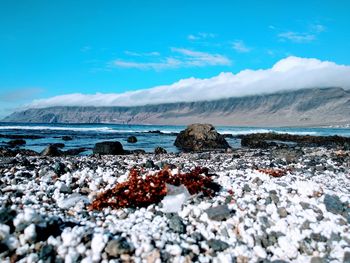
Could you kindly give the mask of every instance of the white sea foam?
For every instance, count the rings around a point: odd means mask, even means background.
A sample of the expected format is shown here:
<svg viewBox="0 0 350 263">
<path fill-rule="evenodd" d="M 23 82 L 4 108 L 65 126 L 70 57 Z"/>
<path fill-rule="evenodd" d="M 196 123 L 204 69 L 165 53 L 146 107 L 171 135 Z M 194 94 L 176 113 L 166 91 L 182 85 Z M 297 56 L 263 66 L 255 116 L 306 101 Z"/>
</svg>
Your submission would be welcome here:
<svg viewBox="0 0 350 263">
<path fill-rule="evenodd" d="M 262 129 L 256 128 L 258 129 L 253 129 L 229 130 L 224 130 L 218 129 L 218 132 L 222 134 L 242 135 L 258 133 L 273 133 L 282 134 L 301 135 L 318 135 L 318 133 L 313 131 L 290 131 L 286 130 L 284 131 L 280 130 L 268 129 Z"/>
<path fill-rule="evenodd" d="M 110 132 L 126 132 L 124 131 L 114 130 L 114 129 L 107 127 L 89 127 L 91 128 L 85 127 L 73 127 L 53 126 L 0 126 L 0 130 L 58 130 L 77 131 L 91 131 Z"/>
</svg>

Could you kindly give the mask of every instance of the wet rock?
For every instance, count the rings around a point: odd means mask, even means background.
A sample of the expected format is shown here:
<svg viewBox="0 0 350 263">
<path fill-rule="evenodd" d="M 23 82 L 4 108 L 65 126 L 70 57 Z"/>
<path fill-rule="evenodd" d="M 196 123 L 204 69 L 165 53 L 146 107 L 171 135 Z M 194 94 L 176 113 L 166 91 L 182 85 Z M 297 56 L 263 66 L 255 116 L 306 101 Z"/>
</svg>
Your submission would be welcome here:
<svg viewBox="0 0 350 263">
<path fill-rule="evenodd" d="M 338 196 L 334 195 L 330 195 L 326 194 L 324 198 L 324 203 L 326 207 L 327 211 L 328 211 L 335 214 L 341 214 L 343 211 L 343 205 Z"/>
<path fill-rule="evenodd" d="M 63 136 L 60 138 L 64 141 L 70 141 L 74 139 L 70 136 Z"/>
<path fill-rule="evenodd" d="M 169 220 L 169 222 L 168 224 L 170 229 L 177 233 L 179 233 L 181 234 L 186 232 L 186 227 L 181 218 L 177 215 L 173 215 Z"/>
<path fill-rule="evenodd" d="M 204 151 L 209 150 L 226 149 L 231 147 L 229 145 L 223 136 L 219 134 L 211 124 L 191 124 L 184 130 L 180 132 L 175 141 L 174 145 L 181 149 L 185 151 Z"/>
<path fill-rule="evenodd" d="M 210 248 L 211 248 L 215 251 L 214 252 L 222 251 L 228 248 L 229 246 L 226 242 L 219 240 L 213 239 L 211 239 L 208 241 L 207 242 Z"/>
<path fill-rule="evenodd" d="M 129 254 L 133 252 L 134 250 L 133 246 L 123 237 L 119 237 L 121 238 L 111 240 L 108 242 L 106 247 L 105 248 L 105 252 L 111 257 L 117 257 L 123 254 Z"/>
<path fill-rule="evenodd" d="M 164 148 L 160 147 L 156 147 L 154 151 L 155 154 L 166 154 L 167 152 Z"/>
<path fill-rule="evenodd" d="M 230 211 L 227 205 L 220 205 L 218 206 L 209 208 L 204 211 L 207 213 L 209 219 L 217 221 L 221 221 L 229 218 L 230 216 Z"/>
<path fill-rule="evenodd" d="M 114 142 L 110 141 L 106 141 L 104 142 L 96 143 L 93 149 L 93 153 L 95 154 L 106 155 L 120 155 L 124 154 L 124 150 L 122 145 L 120 142 L 116 141 Z"/>
<path fill-rule="evenodd" d="M 130 143 L 136 143 L 137 141 L 137 140 L 136 136 L 130 136 L 127 138 L 127 142 Z"/>
</svg>

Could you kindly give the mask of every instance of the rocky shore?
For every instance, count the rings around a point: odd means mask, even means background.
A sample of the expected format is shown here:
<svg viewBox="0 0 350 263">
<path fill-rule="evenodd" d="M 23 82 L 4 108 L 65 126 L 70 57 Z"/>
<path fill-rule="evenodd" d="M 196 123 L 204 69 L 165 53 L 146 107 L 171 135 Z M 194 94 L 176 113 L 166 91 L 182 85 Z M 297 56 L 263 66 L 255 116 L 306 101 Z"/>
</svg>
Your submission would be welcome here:
<svg viewBox="0 0 350 263">
<path fill-rule="evenodd" d="M 269 147 L 265 149 L 253 149 L 243 148 L 227 153 L 212 152 L 169 154 L 148 154 L 144 153 L 125 155 L 62 156 L 58 157 L 18 155 L 0 158 L 0 261 L 7 262 L 205 262 L 350 262 L 350 203 L 350 152 L 345 150 L 328 149 L 321 147 L 291 147 L 285 148 Z M 173 174 L 190 172 L 196 167 L 208 167 L 209 174 L 201 174 L 222 187 L 214 196 L 206 196 L 200 193 L 192 195 L 185 199 L 178 212 L 168 214 L 163 201 L 145 207 L 105 208 L 101 210 L 91 209 L 91 204 L 102 193 L 127 180 L 131 169 L 137 169 L 143 175 L 155 174 L 165 168 Z"/>
</svg>

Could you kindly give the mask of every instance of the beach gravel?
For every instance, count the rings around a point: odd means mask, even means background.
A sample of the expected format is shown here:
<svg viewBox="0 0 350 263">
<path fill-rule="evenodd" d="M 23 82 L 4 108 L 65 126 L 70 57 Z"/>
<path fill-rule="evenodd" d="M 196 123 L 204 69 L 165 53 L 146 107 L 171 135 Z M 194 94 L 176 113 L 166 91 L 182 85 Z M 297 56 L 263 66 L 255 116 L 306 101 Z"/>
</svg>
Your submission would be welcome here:
<svg viewBox="0 0 350 263">
<path fill-rule="evenodd" d="M 274 154 L 274 148 L 264 149 L 235 149 L 231 152 L 147 154 L 72 156 L 24 156 L 20 154 L 0 159 L 0 262 L 199 262 L 350 262 L 350 225 L 349 220 L 350 202 L 349 151 L 342 151 L 341 157 L 335 150 L 318 147 L 302 147 L 289 153 L 287 148 Z M 192 196 L 184 202 L 181 209 L 175 213 L 165 213 L 162 203 L 154 204 L 144 207 L 105 208 L 101 210 L 90 210 L 89 206 L 99 194 L 127 180 L 130 169 L 139 169 L 144 174 L 154 174 L 162 167 L 166 167 L 174 174 L 179 172 L 186 173 L 199 166 L 209 168 L 208 176 L 222 187 L 215 196 L 205 196 L 201 193 Z"/>
</svg>

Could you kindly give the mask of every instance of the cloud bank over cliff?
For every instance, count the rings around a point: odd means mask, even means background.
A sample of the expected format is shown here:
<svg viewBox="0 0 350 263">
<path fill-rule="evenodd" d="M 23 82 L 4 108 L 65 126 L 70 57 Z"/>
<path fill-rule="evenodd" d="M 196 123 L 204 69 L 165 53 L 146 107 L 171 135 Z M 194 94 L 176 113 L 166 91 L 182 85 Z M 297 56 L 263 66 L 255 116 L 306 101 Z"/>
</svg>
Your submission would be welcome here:
<svg viewBox="0 0 350 263">
<path fill-rule="evenodd" d="M 55 106 L 131 106 L 178 102 L 188 102 L 195 101 L 212 100 L 230 97 L 237 97 L 300 89 L 320 87 L 340 87 L 346 89 L 350 89 L 350 66 L 346 65 L 339 65 L 335 63 L 311 58 L 303 58 L 291 56 L 279 61 L 269 69 L 251 70 L 244 70 L 236 74 L 229 72 L 225 72 L 211 78 L 203 79 L 193 78 L 183 79 L 170 85 L 157 86 L 152 88 L 122 93 L 98 94 L 86 94 L 76 93 L 57 96 L 45 99 L 35 100 L 26 107 L 39 108 Z"/>
</svg>

